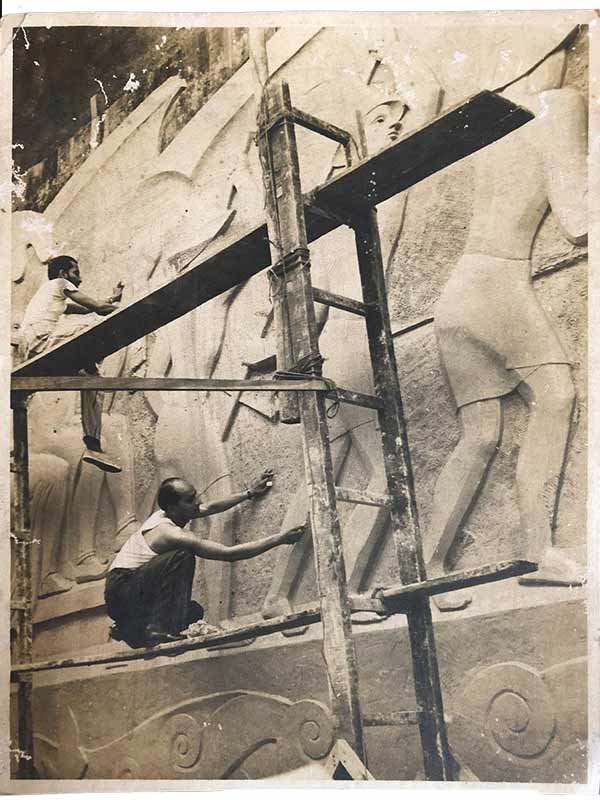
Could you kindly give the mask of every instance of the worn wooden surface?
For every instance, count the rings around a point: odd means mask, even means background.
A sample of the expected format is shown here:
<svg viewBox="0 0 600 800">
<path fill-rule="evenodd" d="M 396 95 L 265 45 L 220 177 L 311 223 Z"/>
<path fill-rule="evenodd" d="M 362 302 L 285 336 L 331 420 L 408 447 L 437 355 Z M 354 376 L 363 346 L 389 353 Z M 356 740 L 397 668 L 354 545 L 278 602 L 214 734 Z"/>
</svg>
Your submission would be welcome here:
<svg viewBox="0 0 600 800">
<path fill-rule="evenodd" d="M 144 659 L 152 659 L 163 656 L 174 656 L 189 651 L 207 649 L 242 641 L 316 623 L 321 620 L 321 612 L 318 604 L 313 603 L 298 611 L 284 617 L 279 617 L 268 620 L 263 620 L 243 626 L 200 637 L 189 638 L 182 641 L 158 645 L 151 648 L 133 649 L 128 648 L 98 655 L 91 655 L 79 658 L 57 659 L 34 663 L 22 663 L 14 665 L 10 673 L 15 677 L 24 672 L 36 672 L 108 664 L 113 664 Z"/>
<path fill-rule="evenodd" d="M 379 418 L 386 476 L 390 500 L 389 509 L 393 536 L 402 584 L 408 584 L 426 580 L 408 439 L 388 310 L 384 270 L 375 208 L 355 232 L 364 303 L 370 307 L 366 320 L 376 394 L 383 401 L 384 409 L 379 412 Z M 419 721 L 426 778 L 430 780 L 453 780 L 454 767 L 447 740 L 439 673 L 429 598 L 422 595 L 407 612 L 417 704 L 424 712 Z"/>
<path fill-rule="evenodd" d="M 33 634 L 32 619 L 32 545 L 30 512 L 28 430 L 26 396 L 21 394 L 13 394 L 12 399 L 13 427 L 13 464 L 14 484 L 11 502 L 11 527 L 14 543 L 12 568 L 15 576 L 15 596 L 12 606 L 16 623 L 15 658 L 24 663 L 31 663 Z M 34 778 L 33 763 L 33 727 L 31 698 L 32 686 L 30 673 L 24 672 L 19 677 L 18 702 L 18 755 L 17 778 Z"/>
<path fill-rule="evenodd" d="M 387 611 L 397 613 L 405 608 L 417 598 L 424 597 L 498 581 L 530 573 L 536 571 L 538 567 L 537 563 L 525 560 L 516 560 L 505 561 L 450 573 L 420 582 L 392 587 L 379 590 L 375 596 L 382 600 Z"/>
<path fill-rule="evenodd" d="M 390 500 L 389 496 L 376 494 L 344 487 L 336 486 L 336 497 L 338 501 L 363 505 L 382 507 L 387 506 Z"/>
<path fill-rule="evenodd" d="M 294 396 L 299 405 L 306 479 L 308 484 L 309 508 L 316 576 L 319 590 L 323 631 L 323 653 L 327 668 L 331 711 L 335 719 L 337 736 L 347 738 L 361 760 L 366 758 L 360 710 L 357 662 L 352 634 L 339 517 L 337 513 L 332 458 L 330 449 L 325 398 L 322 393 L 313 392 Z M 284 330 L 278 330 L 278 341 L 285 358 L 283 369 L 294 369 L 295 363 L 319 355 L 316 319 L 294 126 L 285 121 L 271 128 L 269 122 L 291 108 L 289 89 L 285 83 L 275 83 L 267 87 L 263 99 L 260 130 L 268 130 L 268 136 L 260 137 L 261 163 L 265 180 L 265 198 L 270 240 L 277 243 L 283 266 L 278 267 L 272 284 L 275 322 Z M 287 413 L 291 422 L 295 412 L 292 406 L 285 409 L 280 406 L 280 417 Z"/>
<path fill-rule="evenodd" d="M 304 197 L 308 243 L 339 227 L 341 220 L 310 211 L 311 203 L 340 210 L 350 206 L 350 216 L 356 215 L 356 209 L 381 202 L 413 185 L 424 178 L 498 139 L 531 119 L 532 115 L 501 97 L 489 92 L 481 92 L 458 106 L 447 111 L 426 126 L 407 135 L 376 155 L 361 162 Z M 222 247 L 211 254 L 203 254 L 175 279 L 167 281 L 146 295 L 131 302 L 80 335 L 22 364 L 13 371 L 13 376 L 74 374 L 83 364 L 102 359 L 262 271 L 271 263 L 266 224 L 261 224 L 247 231 L 234 241 L 224 240 Z"/>
<path fill-rule="evenodd" d="M 355 314 L 365 317 L 369 309 L 360 301 L 313 287 L 313 296 L 315 301 L 322 304 Z"/>
<path fill-rule="evenodd" d="M 108 391 L 264 391 L 276 392 L 285 390 L 304 391 L 330 391 L 330 386 L 320 378 L 307 375 L 304 380 L 256 380 L 228 379 L 131 377 L 65 376 L 50 377 L 44 376 L 13 379 L 13 390 L 40 391 L 79 391 L 89 389 Z"/>
</svg>

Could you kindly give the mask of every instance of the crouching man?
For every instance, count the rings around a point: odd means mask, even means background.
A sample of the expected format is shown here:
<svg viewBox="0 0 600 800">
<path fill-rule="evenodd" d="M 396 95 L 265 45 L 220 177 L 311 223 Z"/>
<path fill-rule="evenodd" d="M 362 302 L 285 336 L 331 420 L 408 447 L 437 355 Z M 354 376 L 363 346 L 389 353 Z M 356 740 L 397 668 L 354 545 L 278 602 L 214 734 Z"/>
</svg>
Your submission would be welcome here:
<svg viewBox="0 0 600 800">
<path fill-rule="evenodd" d="M 190 520 L 226 511 L 242 502 L 267 494 L 272 484 L 273 472 L 267 469 L 256 484 L 250 489 L 207 504 L 200 503 L 195 488 L 181 477 L 167 478 L 160 486 L 157 499 L 158 509 L 124 544 L 111 566 L 106 580 L 105 599 L 108 614 L 114 621 L 110 634 L 112 638 L 125 641 L 132 647 L 143 647 L 181 639 L 180 632 L 202 617 L 202 608 L 191 600 L 196 557 L 214 560 L 233 561 L 252 558 L 282 544 L 294 544 L 302 535 L 303 529 L 292 530 L 247 543 L 230 546 L 204 540 L 192 532 L 183 530 Z"/>
</svg>

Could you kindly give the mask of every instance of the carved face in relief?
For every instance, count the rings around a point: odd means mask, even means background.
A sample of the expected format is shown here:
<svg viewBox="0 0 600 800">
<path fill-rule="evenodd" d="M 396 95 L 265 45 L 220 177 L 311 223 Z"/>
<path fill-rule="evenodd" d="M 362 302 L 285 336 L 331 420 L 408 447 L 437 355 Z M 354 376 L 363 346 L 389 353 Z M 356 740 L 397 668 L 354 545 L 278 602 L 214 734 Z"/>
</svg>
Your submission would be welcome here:
<svg viewBox="0 0 600 800">
<path fill-rule="evenodd" d="M 369 153 L 374 153 L 388 146 L 400 137 L 403 129 L 403 121 L 409 111 L 408 105 L 400 98 L 383 101 L 365 114 L 365 131 Z"/>
</svg>

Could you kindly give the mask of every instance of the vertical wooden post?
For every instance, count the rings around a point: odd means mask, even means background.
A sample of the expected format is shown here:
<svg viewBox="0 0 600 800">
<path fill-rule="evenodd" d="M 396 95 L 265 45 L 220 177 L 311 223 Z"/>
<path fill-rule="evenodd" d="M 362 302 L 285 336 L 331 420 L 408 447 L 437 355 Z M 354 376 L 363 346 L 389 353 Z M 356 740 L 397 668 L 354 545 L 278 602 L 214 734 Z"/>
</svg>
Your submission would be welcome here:
<svg viewBox="0 0 600 800">
<path fill-rule="evenodd" d="M 390 504 L 390 516 L 402 583 L 407 584 L 421 581 L 426 578 L 405 419 L 399 383 L 388 309 L 384 269 L 375 209 L 356 225 L 355 234 L 364 301 L 370 308 L 366 321 L 376 394 L 385 404 L 379 415 Z M 418 599 L 407 615 L 417 703 L 425 713 L 420 715 L 420 728 L 425 774 L 429 780 L 454 780 L 454 761 L 449 750 L 443 711 L 442 697 L 429 598 Z"/>
<path fill-rule="evenodd" d="M 321 393 L 302 393 L 300 412 L 302 421 L 304 458 L 310 501 L 310 514 L 316 571 L 322 610 L 324 656 L 328 672 L 331 708 L 335 718 L 338 737 L 345 738 L 363 762 L 366 758 L 359 702 L 357 662 L 352 635 L 339 518 L 337 513 L 332 461 L 329 443 L 325 398 Z M 274 298 L 276 321 L 288 326 L 289 339 L 295 361 L 318 354 L 318 342 L 297 150 L 293 123 L 281 116 L 292 107 L 288 87 L 285 83 L 268 84 L 263 97 L 259 134 L 260 155 L 263 171 L 269 237 L 281 247 L 280 263 L 274 268 L 276 291 Z"/>
<path fill-rule="evenodd" d="M 15 538 L 14 553 L 14 561 L 10 568 L 15 569 L 15 595 L 14 608 L 16 613 L 17 627 L 15 646 L 17 660 L 21 663 L 31 663 L 32 659 L 31 546 L 27 414 L 26 395 L 19 393 L 11 393 L 11 402 L 13 417 L 13 452 L 14 494 L 11 505 L 12 516 L 11 527 Z M 17 778 L 34 778 L 33 750 L 32 673 L 21 673 L 19 677 L 18 704 L 19 713 L 18 728 L 19 733 Z"/>
</svg>

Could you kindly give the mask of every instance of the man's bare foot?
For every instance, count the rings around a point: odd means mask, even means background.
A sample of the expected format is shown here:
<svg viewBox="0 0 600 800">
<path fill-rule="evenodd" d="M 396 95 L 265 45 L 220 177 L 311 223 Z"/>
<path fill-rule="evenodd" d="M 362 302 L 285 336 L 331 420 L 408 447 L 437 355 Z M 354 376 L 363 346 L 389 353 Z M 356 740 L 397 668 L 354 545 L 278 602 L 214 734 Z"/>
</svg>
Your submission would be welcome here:
<svg viewBox="0 0 600 800">
<path fill-rule="evenodd" d="M 537 571 L 520 577 L 518 582 L 522 585 L 531 586 L 539 585 L 546 586 L 581 586 L 585 581 L 585 568 L 579 563 L 557 547 L 549 547 L 543 554 Z"/>
</svg>

